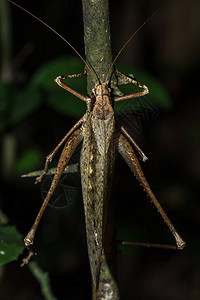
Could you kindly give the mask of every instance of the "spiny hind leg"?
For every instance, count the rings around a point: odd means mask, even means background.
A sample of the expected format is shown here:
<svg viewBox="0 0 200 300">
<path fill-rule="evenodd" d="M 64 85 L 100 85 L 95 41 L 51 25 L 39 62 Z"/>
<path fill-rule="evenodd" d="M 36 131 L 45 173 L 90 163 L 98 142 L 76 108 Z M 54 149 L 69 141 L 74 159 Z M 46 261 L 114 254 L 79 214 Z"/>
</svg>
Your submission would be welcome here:
<svg viewBox="0 0 200 300">
<path fill-rule="evenodd" d="M 42 216 L 45 210 L 48 203 L 51 198 L 63 172 L 73 153 L 82 140 L 82 129 L 80 128 L 75 131 L 71 136 L 67 142 L 63 150 L 58 163 L 55 175 L 54 175 L 52 183 L 41 207 L 32 227 L 31 228 L 24 240 L 26 247 L 30 246 L 33 242 L 34 236 Z"/>
<path fill-rule="evenodd" d="M 152 191 L 148 183 L 142 170 L 136 155 L 129 142 L 122 134 L 116 136 L 115 142 L 117 149 L 124 159 L 142 186 L 153 203 L 164 220 L 172 233 L 175 239 L 177 247 L 177 249 L 182 249 L 184 248 L 186 244 L 185 242 L 178 233 L 171 222 L 163 209 L 155 196 Z"/>
<path fill-rule="evenodd" d="M 139 154 L 143 162 L 147 161 L 148 159 L 147 157 L 135 141 L 126 130 L 123 126 L 120 127 L 121 131 L 131 143 L 137 151 Z"/>
<path fill-rule="evenodd" d="M 41 175 L 36 178 L 35 184 L 42 181 L 43 176 L 47 173 L 49 163 L 51 162 L 54 156 L 57 152 L 59 149 L 73 133 L 78 127 L 82 125 L 83 121 L 84 121 L 85 115 L 67 132 L 67 133 L 59 143 L 46 158 L 44 170 L 42 171 Z"/>
</svg>

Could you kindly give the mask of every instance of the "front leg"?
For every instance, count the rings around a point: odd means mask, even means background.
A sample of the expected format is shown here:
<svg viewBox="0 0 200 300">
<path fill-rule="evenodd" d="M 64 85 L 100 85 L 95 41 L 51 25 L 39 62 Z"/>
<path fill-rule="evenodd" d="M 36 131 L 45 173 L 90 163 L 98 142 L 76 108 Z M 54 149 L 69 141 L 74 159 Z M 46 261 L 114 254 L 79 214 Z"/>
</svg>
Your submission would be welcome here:
<svg viewBox="0 0 200 300">
<path fill-rule="evenodd" d="M 134 84 L 135 85 L 142 89 L 141 91 L 132 93 L 127 95 L 116 97 L 114 97 L 114 101 L 116 102 L 125 100 L 137 97 L 140 97 L 145 95 L 149 93 L 149 92 L 148 88 L 144 85 L 138 82 L 130 77 L 123 74 L 116 69 L 115 72 L 118 77 L 122 77 L 123 78 L 127 81 Z"/>
<path fill-rule="evenodd" d="M 81 94 L 64 83 L 62 80 L 73 78 L 81 77 L 86 76 L 86 68 L 85 68 L 83 73 L 69 75 L 65 75 L 59 76 L 55 79 L 55 81 L 58 85 L 66 90 L 77 97 L 85 102 L 87 102 L 89 98 Z"/>
<path fill-rule="evenodd" d="M 142 170 L 136 155 L 130 144 L 126 138 L 121 134 L 116 137 L 115 141 L 116 147 L 119 152 L 122 156 L 140 183 L 153 203 L 164 220 L 172 233 L 175 239 L 177 247 L 177 249 L 181 249 L 180 250 L 184 248 L 186 244 L 184 240 L 179 235 L 163 209 L 155 196 L 152 191 L 148 183 Z"/>
</svg>

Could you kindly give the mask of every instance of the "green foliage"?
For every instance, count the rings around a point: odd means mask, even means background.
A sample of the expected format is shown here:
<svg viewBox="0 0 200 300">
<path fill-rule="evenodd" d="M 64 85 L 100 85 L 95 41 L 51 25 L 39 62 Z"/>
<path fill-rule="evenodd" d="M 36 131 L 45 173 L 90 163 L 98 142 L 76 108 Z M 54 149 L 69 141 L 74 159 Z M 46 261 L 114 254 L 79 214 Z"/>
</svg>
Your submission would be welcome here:
<svg viewBox="0 0 200 300">
<path fill-rule="evenodd" d="M 10 116 L 11 120 L 11 125 L 14 125 L 18 123 L 27 117 L 35 111 L 39 106 L 41 100 L 41 96 L 38 90 L 33 89 L 29 84 L 26 89 L 22 91 L 16 91 L 12 98 L 12 107 Z"/>
<path fill-rule="evenodd" d="M 41 96 L 38 90 L 34 89 L 29 85 L 23 90 L 18 88 L 13 85 L 0 82 L 0 131 L 6 130 L 8 127 L 12 127 L 33 113 L 39 106 L 41 100 Z"/>
<path fill-rule="evenodd" d="M 13 84 L 4 83 L 0 82 L 0 132 L 10 129 L 15 127 L 33 114 L 40 106 L 45 104 L 54 111 L 67 117 L 72 117 L 76 119 L 80 118 L 86 112 L 86 104 L 75 96 L 58 86 L 53 80 L 58 76 L 64 74 L 74 74 L 81 73 L 84 68 L 82 61 L 78 58 L 69 56 L 58 58 L 47 63 L 40 67 L 34 74 L 25 88 L 19 87 Z M 142 70 L 135 70 L 126 66 L 118 66 L 119 70 L 125 74 L 133 74 L 142 83 L 148 86 L 150 92 L 147 96 L 135 99 L 126 100 L 115 104 L 115 110 L 116 114 L 137 112 L 139 108 L 139 113 L 143 110 L 148 110 L 152 114 L 156 114 L 158 109 L 169 110 L 172 106 L 171 100 L 166 90 L 162 84 L 150 74 Z M 19 159 L 16 163 L 15 169 L 17 173 L 23 174 L 31 170 L 38 169 L 40 162 L 40 154 L 38 149 L 26 149 Z M 79 92 L 86 95 L 86 78 L 73 78 L 66 81 L 70 86 Z M 131 84 L 120 85 L 120 90 L 126 94 L 137 90 L 138 88 Z"/>
<path fill-rule="evenodd" d="M 21 175 L 31 170 L 33 170 L 40 166 L 40 160 L 41 154 L 40 156 L 40 151 L 36 149 L 29 149 L 25 151 L 24 151 L 22 155 L 18 159 L 15 168 L 17 173 Z"/>
<path fill-rule="evenodd" d="M 18 258 L 19 255 L 23 252 L 24 248 L 23 240 L 21 234 L 12 226 L 0 226 L 0 265 L 3 265 L 14 260 Z"/>
<path fill-rule="evenodd" d="M 58 87 L 54 80 L 58 75 L 82 73 L 84 67 L 82 62 L 79 58 L 69 57 L 63 57 L 50 61 L 44 65 L 35 72 L 26 88 L 22 89 L 10 84 L 0 83 L 0 132 L 11 126 L 14 126 L 29 116 L 37 110 L 46 96 L 46 105 L 58 113 L 71 117 L 78 118 L 82 116 L 86 110 L 86 106 L 84 102 L 77 98 L 73 95 L 63 89 Z M 160 109 L 167 110 L 172 107 L 172 102 L 164 86 L 155 78 L 150 74 L 141 70 L 135 70 L 129 67 L 123 66 L 119 66 L 119 70 L 126 74 L 132 73 L 140 82 L 145 84 L 149 88 L 150 92 L 146 97 L 150 103 Z M 86 79 L 82 78 L 75 78 L 67 80 L 67 83 L 79 92 L 86 95 Z M 133 100 L 129 100 L 118 103 L 115 106 L 116 113 L 120 113 L 121 108 L 124 103 L 129 102 L 132 107 L 137 106 L 137 101 Z M 124 89 L 121 85 L 120 88 L 125 93 L 130 93 L 136 89 L 132 84 L 127 84 Z"/>
</svg>

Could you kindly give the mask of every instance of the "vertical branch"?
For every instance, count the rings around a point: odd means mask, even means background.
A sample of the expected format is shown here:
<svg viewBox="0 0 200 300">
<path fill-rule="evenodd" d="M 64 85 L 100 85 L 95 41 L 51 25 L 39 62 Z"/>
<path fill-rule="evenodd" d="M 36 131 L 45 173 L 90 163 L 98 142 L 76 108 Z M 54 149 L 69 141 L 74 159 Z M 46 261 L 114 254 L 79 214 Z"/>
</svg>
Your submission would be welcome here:
<svg viewBox="0 0 200 300">
<path fill-rule="evenodd" d="M 92 90 L 95 86 L 95 84 L 104 82 L 112 64 L 112 57 L 111 42 L 109 18 L 109 9 L 108 0 L 82 0 L 83 10 L 84 32 L 85 45 L 86 59 L 98 75 L 96 77 L 94 73 L 87 69 L 87 86 L 88 94 L 90 95 Z M 113 204 L 109 199 L 105 199 L 104 208 L 106 224 L 104 224 L 105 231 L 103 244 L 104 246 L 102 256 L 100 274 L 99 285 L 97 288 L 97 292 L 93 287 L 93 300 L 98 299 L 104 300 L 108 299 L 119 300 L 119 293 L 115 278 L 116 277 L 115 266 L 116 251 L 115 248 L 115 231 L 113 217 Z M 115 77 L 111 79 L 113 80 L 112 84 L 113 88 L 116 84 Z M 96 81 L 98 76 L 100 82 Z"/>
<path fill-rule="evenodd" d="M 93 68 L 98 76 L 101 83 L 105 81 L 107 73 L 112 63 L 111 38 L 110 34 L 109 13 L 109 9 L 108 0 L 82 0 L 83 10 L 84 31 L 85 47 L 86 58 Z M 95 74 L 89 70 L 88 70 L 87 84 L 88 82 L 88 93 L 90 94 L 96 83 L 98 83 Z"/>
</svg>

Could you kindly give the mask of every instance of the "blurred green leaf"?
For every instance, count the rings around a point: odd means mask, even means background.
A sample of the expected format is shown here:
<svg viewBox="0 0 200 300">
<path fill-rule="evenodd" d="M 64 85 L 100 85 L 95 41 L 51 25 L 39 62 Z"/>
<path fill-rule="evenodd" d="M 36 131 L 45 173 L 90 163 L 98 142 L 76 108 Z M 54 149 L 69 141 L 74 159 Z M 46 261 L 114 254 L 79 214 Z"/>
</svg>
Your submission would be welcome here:
<svg viewBox="0 0 200 300">
<path fill-rule="evenodd" d="M 25 151 L 18 160 L 15 167 L 17 173 L 19 174 L 23 174 L 31 170 L 33 170 L 37 169 L 38 166 L 39 168 L 40 162 L 41 154 L 39 150 L 35 149 L 29 149 Z"/>
<path fill-rule="evenodd" d="M 76 118 L 80 118 L 86 111 L 86 104 L 82 101 L 76 97 L 69 93 L 67 95 L 65 90 L 59 90 L 49 95 L 48 100 L 48 106 L 50 107 L 57 112 L 61 114 Z"/>
<path fill-rule="evenodd" d="M 32 78 L 31 83 L 32 86 L 43 88 L 49 92 L 47 103 L 49 107 L 50 107 L 57 112 L 62 114 L 77 118 L 83 115 L 86 109 L 86 107 L 84 103 L 71 94 L 60 88 L 55 84 L 54 80 L 58 75 L 75 74 L 83 71 L 83 65 L 79 58 L 73 57 L 62 57 L 48 63 L 39 69 Z M 140 82 L 148 86 L 150 94 L 146 96 L 147 102 L 143 101 L 143 107 L 149 109 L 150 105 L 166 110 L 171 108 L 173 104 L 164 86 L 155 78 L 150 74 L 141 70 L 135 70 L 126 66 L 121 66 L 119 69 L 125 74 L 133 73 Z M 67 81 L 73 88 L 83 94 L 86 94 L 86 81 L 82 78 L 75 78 Z M 115 108 L 116 112 L 121 112 L 123 106 L 123 111 L 127 109 L 138 107 L 137 101 L 132 100 L 128 100 L 121 103 L 116 103 Z M 130 84 L 120 87 L 125 94 L 136 91 L 136 87 Z"/>
<path fill-rule="evenodd" d="M 15 227 L 11 226 L 0 226 L 0 265 L 2 265 L 12 261 L 18 258 L 19 255 L 23 252 L 24 248 L 23 240 L 21 234 L 17 231 Z"/>
<path fill-rule="evenodd" d="M 150 74 L 143 71 L 136 71 L 135 73 L 136 79 L 137 77 L 140 82 L 140 79 L 139 79 L 141 76 L 142 82 L 148 87 L 150 92 L 147 96 L 150 101 L 155 105 L 160 108 L 164 110 L 168 110 L 172 108 L 173 107 L 173 103 L 168 92 L 164 86 L 158 79 L 154 77 Z"/>
<path fill-rule="evenodd" d="M 47 105 L 52 109 L 61 114 L 77 118 L 81 117 L 85 113 L 86 109 L 85 103 L 70 93 L 60 88 L 54 81 L 57 76 L 65 74 L 74 74 L 82 72 L 84 67 L 82 62 L 79 58 L 73 57 L 62 57 L 47 63 L 38 70 L 32 77 L 29 84 L 25 90 L 20 90 L 12 86 L 10 86 L 0 83 L 0 130 L 1 130 L 10 125 L 14 125 L 22 120 L 35 111 L 39 107 L 42 97 L 41 89 L 47 94 Z M 134 70 L 131 68 L 126 66 L 122 66 L 118 69 L 125 74 L 133 74 L 141 82 L 148 86 L 150 93 L 139 101 L 131 100 L 124 101 L 120 103 L 116 103 L 115 108 L 116 113 L 127 110 L 137 108 L 140 103 L 144 109 L 150 106 L 167 110 L 171 108 L 173 104 L 166 90 L 162 84 L 150 74 L 141 70 Z M 67 83 L 73 88 L 81 93 L 86 95 L 86 79 L 82 78 L 74 78 L 68 80 Z M 129 83 L 128 85 L 120 86 L 120 88 L 125 94 L 134 92 L 137 88 Z"/>
<path fill-rule="evenodd" d="M 30 86 L 29 86 L 24 90 L 23 91 L 17 90 L 16 92 L 13 96 L 13 98 L 11 104 L 10 119 L 11 125 L 15 124 L 21 121 L 35 111 L 39 106 L 41 98 L 40 94 L 38 90 L 34 89 Z"/>
<path fill-rule="evenodd" d="M 43 87 L 43 88 L 51 90 L 52 88 L 57 89 L 58 87 L 56 83 L 55 84 L 54 79 L 60 75 L 64 75 L 80 73 L 84 71 L 84 66 L 81 60 L 75 57 L 67 56 L 65 57 L 61 57 L 51 61 L 45 64 L 35 72 L 35 73 L 32 77 L 30 84 L 35 87 Z M 75 78 L 74 81 L 76 85 L 77 79 L 79 83 L 80 82 L 80 78 Z"/>
<path fill-rule="evenodd" d="M 24 119 L 32 113 L 40 106 L 41 96 L 38 90 L 34 89 L 32 86 L 28 85 L 26 89 L 19 89 L 13 85 L 0 82 L 0 131 L 5 130 L 9 126 L 17 125 L 16 124 Z"/>
</svg>

